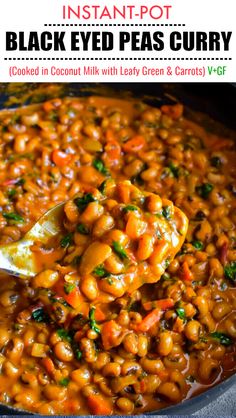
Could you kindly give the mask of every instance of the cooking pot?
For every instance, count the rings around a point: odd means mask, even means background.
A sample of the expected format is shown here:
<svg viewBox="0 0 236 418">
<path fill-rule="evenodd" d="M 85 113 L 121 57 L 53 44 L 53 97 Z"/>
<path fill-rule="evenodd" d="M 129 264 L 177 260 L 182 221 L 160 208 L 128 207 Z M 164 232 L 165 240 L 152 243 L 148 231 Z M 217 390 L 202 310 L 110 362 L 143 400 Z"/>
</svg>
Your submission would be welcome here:
<svg viewBox="0 0 236 418">
<path fill-rule="evenodd" d="M 86 83 L 62 83 L 52 85 L 52 90 L 50 90 L 49 85 L 44 83 L 2 83 L 0 86 L 0 109 L 8 107 L 10 108 L 25 104 L 39 102 L 56 95 L 59 96 L 76 96 L 101 95 L 109 97 L 118 97 L 126 99 L 133 97 L 139 98 L 153 106 L 159 106 L 163 104 L 171 104 L 177 100 L 184 104 L 186 108 L 186 116 L 196 121 L 201 120 L 201 124 L 205 125 L 207 129 L 218 132 L 236 139 L 236 119 L 235 115 L 236 103 L 236 84 L 224 83 L 174 83 L 170 84 L 154 83 L 108 83 L 104 84 Z M 150 412 L 148 415 L 189 415 L 199 410 L 211 402 L 224 393 L 229 388 L 236 384 L 236 375 L 233 375 L 205 392 L 190 399 L 184 401 L 176 405 L 159 410 Z M 0 415 L 31 415 L 32 414 L 0 404 Z"/>
</svg>

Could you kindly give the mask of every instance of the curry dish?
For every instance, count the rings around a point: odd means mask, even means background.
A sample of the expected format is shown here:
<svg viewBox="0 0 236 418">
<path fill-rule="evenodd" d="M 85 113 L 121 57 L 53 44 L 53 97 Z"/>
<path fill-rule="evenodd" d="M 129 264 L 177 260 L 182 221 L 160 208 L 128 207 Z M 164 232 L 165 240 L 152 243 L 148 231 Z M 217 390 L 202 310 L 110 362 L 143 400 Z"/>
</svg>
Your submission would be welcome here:
<svg viewBox="0 0 236 418">
<path fill-rule="evenodd" d="M 13 111 L 3 111 L 0 115 L 0 244 L 4 245 L 20 239 L 47 210 L 64 201 L 63 234 L 44 247 L 37 241 L 32 248 L 40 270 L 39 274 L 29 281 L 0 274 L 0 403 L 45 415 L 63 414 L 70 415 L 84 414 L 105 415 L 138 414 L 178 403 L 207 389 L 234 373 L 236 366 L 235 340 L 236 336 L 236 198 L 236 176 L 234 142 L 210 133 L 184 118 L 182 104 L 164 105 L 158 110 L 138 101 L 91 97 L 54 99 L 36 106 L 23 107 Z"/>
</svg>

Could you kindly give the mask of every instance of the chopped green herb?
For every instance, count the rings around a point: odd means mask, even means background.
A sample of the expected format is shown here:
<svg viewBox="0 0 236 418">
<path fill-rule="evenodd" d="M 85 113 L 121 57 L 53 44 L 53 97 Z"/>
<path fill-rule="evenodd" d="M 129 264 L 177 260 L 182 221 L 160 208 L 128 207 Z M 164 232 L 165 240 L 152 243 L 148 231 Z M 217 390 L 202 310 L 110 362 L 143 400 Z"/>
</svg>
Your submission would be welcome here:
<svg viewBox="0 0 236 418">
<path fill-rule="evenodd" d="M 76 228 L 78 232 L 84 235 L 88 235 L 89 233 L 89 229 L 86 225 L 82 224 L 77 225 L 77 228 Z"/>
<path fill-rule="evenodd" d="M 95 159 L 92 164 L 95 169 L 104 175 L 109 175 L 109 171 L 105 166 L 102 160 L 100 159 Z"/>
<path fill-rule="evenodd" d="M 200 251 L 202 250 L 204 246 L 202 242 L 200 241 L 194 240 L 196 241 L 192 241 L 192 245 L 195 246 L 193 247 Z"/>
<path fill-rule="evenodd" d="M 69 342 L 73 341 L 72 340 L 72 337 L 70 333 L 66 330 L 62 328 L 60 329 L 58 329 L 57 332 L 58 336 L 63 340 Z"/>
<path fill-rule="evenodd" d="M 100 265 L 99 265 L 93 270 L 93 274 L 94 274 L 99 277 L 102 278 L 106 277 L 111 273 L 107 272 L 107 271 L 102 264 Z"/>
<path fill-rule="evenodd" d="M 60 242 L 60 246 L 63 248 L 65 248 L 72 244 L 73 240 L 73 234 L 71 233 L 69 233 L 63 237 Z"/>
<path fill-rule="evenodd" d="M 224 269 L 224 274 L 226 278 L 230 280 L 234 283 L 236 283 L 236 261 L 232 261 L 232 262 L 226 265 Z"/>
<path fill-rule="evenodd" d="M 17 222 L 24 222 L 24 218 L 20 215 L 16 213 L 12 212 L 3 212 L 3 217 L 4 217 L 8 220 L 13 220 Z"/>
<path fill-rule="evenodd" d="M 233 341 L 232 340 L 227 334 L 219 332 L 212 332 L 214 333 L 210 333 L 210 335 L 213 339 L 217 340 L 220 344 L 227 346 L 231 345 L 232 343 L 233 345 Z"/>
<path fill-rule="evenodd" d="M 66 294 L 70 294 L 75 288 L 75 284 L 73 283 L 68 283 L 70 282 L 64 284 L 64 290 Z"/>
<path fill-rule="evenodd" d="M 169 206 L 164 206 L 162 209 L 162 215 L 168 220 L 172 219 L 171 218 L 171 207 Z"/>
<path fill-rule="evenodd" d="M 7 192 L 7 194 L 10 199 L 15 198 L 13 197 L 17 194 L 17 190 L 15 189 L 9 189 Z"/>
<path fill-rule="evenodd" d="M 127 205 L 127 206 L 123 208 L 123 211 L 126 213 L 130 211 L 138 211 L 138 208 L 136 206 L 132 205 Z"/>
<path fill-rule="evenodd" d="M 203 199 L 207 199 L 210 193 L 213 189 L 214 186 L 212 184 L 208 183 L 204 183 L 200 186 L 198 186 L 197 185 L 196 190 L 199 196 L 203 198 Z"/>
<path fill-rule="evenodd" d="M 64 379 L 63 377 L 60 381 L 59 379 L 59 384 L 62 386 L 67 387 L 70 381 L 70 379 L 66 377 Z"/>
<path fill-rule="evenodd" d="M 97 323 L 95 319 L 95 312 L 96 308 L 94 307 L 92 307 L 89 312 L 89 322 L 90 328 L 94 331 L 99 334 L 100 333 L 100 329 L 98 328 Z"/>
<path fill-rule="evenodd" d="M 86 193 L 88 194 L 85 194 L 81 197 L 76 198 L 74 201 L 81 213 L 82 212 L 83 212 L 89 203 L 93 202 L 97 200 L 91 193 Z"/>
<path fill-rule="evenodd" d="M 173 176 L 173 177 L 178 178 L 179 178 L 180 172 L 180 171 L 179 167 L 175 165 L 171 162 L 170 163 L 168 167 Z"/>
<path fill-rule="evenodd" d="M 108 276 L 106 279 L 107 283 L 110 285 L 112 285 L 114 282 L 112 278 Z"/>
<path fill-rule="evenodd" d="M 211 161 L 211 166 L 216 167 L 214 168 L 219 168 L 222 164 L 222 162 L 220 158 L 221 157 L 215 156 L 211 158 L 210 163 Z"/>
<path fill-rule="evenodd" d="M 77 348 L 74 353 L 75 353 L 75 356 L 77 360 L 80 360 L 82 358 L 82 354 L 81 350 Z"/>
<path fill-rule="evenodd" d="M 180 308 L 176 308 L 176 312 L 179 318 L 183 320 L 186 319 L 185 311 L 184 308 L 178 307 Z"/>
<path fill-rule="evenodd" d="M 122 260 L 127 259 L 128 259 L 127 253 L 126 252 L 123 246 L 117 241 L 113 241 L 113 245 L 112 243 L 113 248 L 116 253 Z"/>
<path fill-rule="evenodd" d="M 40 308 L 36 309 L 33 311 L 31 316 L 34 321 L 38 322 L 42 322 L 46 323 L 50 320 L 49 319 L 48 315 L 47 315 L 42 307 L 38 307 Z"/>
</svg>

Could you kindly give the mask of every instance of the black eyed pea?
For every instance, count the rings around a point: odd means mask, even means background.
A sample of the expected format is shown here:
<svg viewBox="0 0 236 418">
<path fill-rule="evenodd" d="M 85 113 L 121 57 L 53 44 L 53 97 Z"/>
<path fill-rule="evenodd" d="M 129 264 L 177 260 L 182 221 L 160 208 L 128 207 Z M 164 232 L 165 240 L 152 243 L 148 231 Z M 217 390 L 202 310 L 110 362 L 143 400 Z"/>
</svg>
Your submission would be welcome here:
<svg viewBox="0 0 236 418">
<path fill-rule="evenodd" d="M 59 273 L 56 271 L 48 269 L 48 270 L 43 271 L 37 275 L 32 279 L 32 284 L 33 288 L 50 288 L 56 283 L 59 278 Z"/>
</svg>

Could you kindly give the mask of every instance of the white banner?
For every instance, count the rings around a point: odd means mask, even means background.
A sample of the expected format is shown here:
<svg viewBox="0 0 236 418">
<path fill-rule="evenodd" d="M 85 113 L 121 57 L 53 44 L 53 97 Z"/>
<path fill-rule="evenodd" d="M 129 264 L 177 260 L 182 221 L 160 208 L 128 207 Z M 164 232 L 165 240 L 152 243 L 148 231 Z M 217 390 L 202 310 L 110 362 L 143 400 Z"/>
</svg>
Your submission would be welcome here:
<svg viewBox="0 0 236 418">
<path fill-rule="evenodd" d="M 191 82 L 236 82 L 236 52 L 234 0 L 223 2 L 219 0 L 164 0 L 154 1 L 134 0 L 129 2 L 122 0 L 90 0 L 89 2 L 76 0 L 0 0 L 0 61 L 1 67 L 0 82 L 49 82 Z"/>
</svg>

